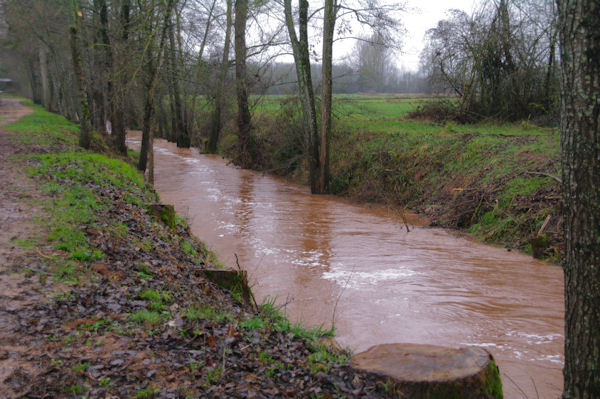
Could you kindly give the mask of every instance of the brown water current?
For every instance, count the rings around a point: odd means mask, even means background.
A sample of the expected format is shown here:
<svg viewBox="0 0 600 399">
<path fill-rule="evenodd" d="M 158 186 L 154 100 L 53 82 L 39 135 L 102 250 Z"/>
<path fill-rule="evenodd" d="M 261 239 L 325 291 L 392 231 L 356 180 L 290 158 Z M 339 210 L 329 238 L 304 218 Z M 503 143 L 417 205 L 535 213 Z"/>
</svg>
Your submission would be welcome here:
<svg viewBox="0 0 600 399">
<path fill-rule="evenodd" d="M 242 267 L 248 271 L 253 290 L 258 299 L 276 298 L 292 321 L 301 321 L 308 325 L 330 327 L 334 319 L 337 342 L 358 352 L 380 343 L 414 343 L 450 346 L 478 345 L 489 350 L 499 362 L 506 398 L 559 398 L 562 385 L 563 341 L 563 278 L 561 269 L 519 253 L 470 241 L 453 232 L 425 227 L 417 217 L 410 216 L 408 233 L 398 214 L 383 206 L 357 205 L 336 197 L 311 195 L 308 189 L 275 177 L 233 167 L 219 157 L 199 154 L 194 150 L 182 150 L 162 140 L 155 140 L 155 186 L 163 202 L 174 204 L 178 212 L 189 219 L 193 233 L 215 250 L 226 264 L 234 265 L 236 253 Z M 139 147 L 139 134 L 129 138 L 130 146 Z"/>
</svg>

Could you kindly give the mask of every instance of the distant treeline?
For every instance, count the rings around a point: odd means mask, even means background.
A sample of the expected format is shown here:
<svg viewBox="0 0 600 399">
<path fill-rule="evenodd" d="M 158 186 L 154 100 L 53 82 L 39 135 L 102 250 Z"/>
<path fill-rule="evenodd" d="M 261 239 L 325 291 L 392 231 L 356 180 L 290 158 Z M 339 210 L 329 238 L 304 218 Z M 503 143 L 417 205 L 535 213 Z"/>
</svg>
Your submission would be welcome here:
<svg viewBox="0 0 600 399">
<path fill-rule="evenodd" d="M 421 72 L 407 71 L 395 68 L 391 63 L 387 65 L 383 74 L 372 74 L 369 69 L 350 65 L 346 63 L 333 64 L 333 93 L 434 93 L 435 89 L 426 75 Z M 294 63 L 273 63 L 264 68 L 261 78 L 261 86 L 265 94 L 295 94 L 297 87 Z M 321 68 L 321 64 L 313 64 L 311 67 L 314 87 L 319 87 L 321 82 L 319 72 Z"/>
</svg>

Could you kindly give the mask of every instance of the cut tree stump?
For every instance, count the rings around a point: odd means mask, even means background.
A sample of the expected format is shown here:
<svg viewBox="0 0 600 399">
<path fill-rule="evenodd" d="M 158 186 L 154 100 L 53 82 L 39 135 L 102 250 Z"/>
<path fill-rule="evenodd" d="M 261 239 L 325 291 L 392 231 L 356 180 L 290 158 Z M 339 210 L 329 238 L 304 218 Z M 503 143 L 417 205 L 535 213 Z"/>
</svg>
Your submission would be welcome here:
<svg viewBox="0 0 600 399">
<path fill-rule="evenodd" d="M 148 207 L 149 213 L 153 216 L 158 220 L 163 222 L 166 225 L 175 231 L 176 225 L 176 214 L 173 205 L 159 204 L 149 204 Z"/>
<path fill-rule="evenodd" d="M 498 368 L 491 354 L 481 347 L 467 347 L 458 349 L 427 345 L 404 344 L 375 345 L 365 352 L 359 353 L 351 359 L 350 364 L 354 369 L 369 373 L 379 379 L 385 384 L 386 390 L 395 397 L 420 399 L 429 398 L 459 399 L 466 398 L 490 398 L 497 399 L 503 397 L 501 381 Z"/>
<path fill-rule="evenodd" d="M 217 285 L 235 293 L 239 293 L 244 304 L 249 308 L 253 308 L 253 304 L 251 299 L 252 295 L 247 278 L 247 272 L 243 270 L 223 269 L 211 268 L 213 269 L 203 269 L 202 271 L 205 277 Z"/>
</svg>

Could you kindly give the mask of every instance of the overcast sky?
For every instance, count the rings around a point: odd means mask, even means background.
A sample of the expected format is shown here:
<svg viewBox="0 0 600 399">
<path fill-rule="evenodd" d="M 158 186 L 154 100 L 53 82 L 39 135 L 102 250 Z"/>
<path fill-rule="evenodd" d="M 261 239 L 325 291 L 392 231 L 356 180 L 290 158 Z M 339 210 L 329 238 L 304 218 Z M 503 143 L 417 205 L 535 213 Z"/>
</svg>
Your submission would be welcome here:
<svg viewBox="0 0 600 399">
<path fill-rule="evenodd" d="M 404 15 L 403 22 L 407 31 L 407 35 L 404 41 L 403 52 L 397 56 L 399 66 L 404 66 L 405 69 L 414 70 L 418 70 L 419 59 L 419 55 L 424 46 L 423 39 L 425 32 L 429 29 L 435 27 L 438 21 L 445 18 L 447 9 L 459 9 L 469 13 L 472 11 L 474 4 L 478 4 L 479 0 L 449 0 L 445 1 L 433 0 L 408 0 L 409 11 Z"/>
</svg>

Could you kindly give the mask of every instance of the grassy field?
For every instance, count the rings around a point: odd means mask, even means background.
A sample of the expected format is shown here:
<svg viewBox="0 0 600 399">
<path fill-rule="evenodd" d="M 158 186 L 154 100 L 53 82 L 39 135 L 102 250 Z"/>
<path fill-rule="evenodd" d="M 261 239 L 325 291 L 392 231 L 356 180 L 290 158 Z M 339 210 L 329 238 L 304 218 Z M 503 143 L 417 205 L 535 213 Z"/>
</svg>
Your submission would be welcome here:
<svg viewBox="0 0 600 399">
<path fill-rule="evenodd" d="M 382 202 L 415 210 L 429 216 L 436 225 L 466 230 L 482 240 L 533 252 L 532 241 L 543 256 L 557 259 L 560 255 L 559 179 L 560 173 L 560 137 L 557 129 L 536 126 L 528 120 L 510 124 L 488 121 L 475 124 L 439 123 L 408 118 L 408 114 L 422 104 L 441 99 L 421 96 L 377 95 L 335 95 L 334 100 L 334 130 L 331 142 L 331 187 L 334 193 L 365 201 Z M 267 153 L 262 157 L 276 159 L 265 168 L 279 170 L 278 165 L 298 154 L 290 148 L 292 126 L 285 125 L 299 121 L 290 117 L 290 106 L 283 96 L 268 96 L 260 99 L 255 107 L 255 114 L 259 119 L 272 121 L 265 138 Z M 290 174 L 301 180 L 306 179 L 306 172 L 300 162 L 295 170 L 285 169 L 285 173 Z"/>
</svg>

